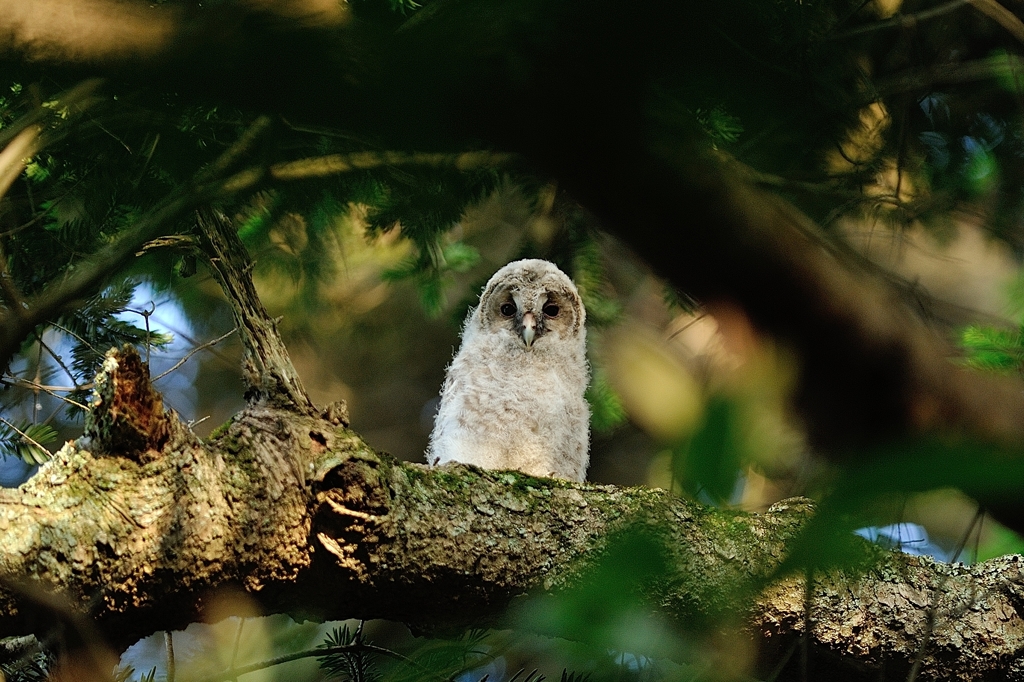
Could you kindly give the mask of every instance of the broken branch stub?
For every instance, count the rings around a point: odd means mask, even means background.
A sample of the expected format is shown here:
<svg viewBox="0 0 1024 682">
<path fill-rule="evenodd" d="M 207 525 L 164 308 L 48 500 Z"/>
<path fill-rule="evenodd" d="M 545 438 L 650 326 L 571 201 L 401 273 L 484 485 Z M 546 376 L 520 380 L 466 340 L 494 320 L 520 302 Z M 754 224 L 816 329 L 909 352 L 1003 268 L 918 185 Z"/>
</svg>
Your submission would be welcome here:
<svg viewBox="0 0 1024 682">
<path fill-rule="evenodd" d="M 85 436 L 89 438 L 98 452 L 113 453 L 140 461 L 147 459 L 146 454 L 152 452 L 155 456 L 167 441 L 170 434 L 170 426 L 166 417 L 161 396 L 151 385 L 149 370 L 133 347 L 126 345 L 119 349 L 113 347 L 107 353 L 100 372 L 96 376 L 92 408 L 86 418 Z"/>
</svg>

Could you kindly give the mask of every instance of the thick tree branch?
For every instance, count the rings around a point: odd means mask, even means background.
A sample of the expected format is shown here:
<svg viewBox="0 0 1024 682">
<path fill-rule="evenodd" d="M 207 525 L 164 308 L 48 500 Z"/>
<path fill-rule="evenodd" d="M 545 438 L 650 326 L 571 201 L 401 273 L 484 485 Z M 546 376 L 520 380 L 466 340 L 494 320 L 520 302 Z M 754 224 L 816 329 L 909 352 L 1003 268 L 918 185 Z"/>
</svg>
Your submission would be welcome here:
<svg viewBox="0 0 1024 682">
<path fill-rule="evenodd" d="M 369 449 L 355 434 L 334 422 L 289 411 L 255 407 L 239 415 L 203 445 L 170 415 L 163 414 L 136 354 L 111 353 L 97 382 L 102 399 L 83 440 L 66 446 L 21 489 L 0 491 L 0 578 L 3 584 L 0 636 L 44 627 L 31 595 L 43 589 L 66 601 L 69 612 L 93 617 L 102 631 L 123 645 L 150 631 L 178 627 L 201 616 L 205 595 L 221 587 L 241 586 L 268 609 L 326 618 L 383 617 L 431 627 L 493 622 L 515 596 L 559 592 L 582 583 L 616 538 L 643 533 L 663 555 L 667 571 L 649 586 L 650 605 L 682 623 L 707 623 L 724 614 L 745 612 L 750 632 L 765 642 L 764 665 L 771 667 L 810 621 L 814 661 L 840 655 L 851 664 L 895 670 L 908 667 L 925 641 L 922 671 L 932 679 L 991 679 L 1016 665 L 1024 638 L 1024 570 L 1018 556 L 966 568 L 898 554 L 881 554 L 860 569 L 815 578 L 809 622 L 804 618 L 805 590 L 801 579 L 770 580 L 812 511 L 806 501 L 789 501 L 759 515 L 704 508 L 656 489 L 585 485 L 458 466 L 435 468 L 398 463 Z M 929 606 L 936 610 L 934 631 L 926 641 Z M 984 636 L 986 647 L 958 646 Z"/>
</svg>

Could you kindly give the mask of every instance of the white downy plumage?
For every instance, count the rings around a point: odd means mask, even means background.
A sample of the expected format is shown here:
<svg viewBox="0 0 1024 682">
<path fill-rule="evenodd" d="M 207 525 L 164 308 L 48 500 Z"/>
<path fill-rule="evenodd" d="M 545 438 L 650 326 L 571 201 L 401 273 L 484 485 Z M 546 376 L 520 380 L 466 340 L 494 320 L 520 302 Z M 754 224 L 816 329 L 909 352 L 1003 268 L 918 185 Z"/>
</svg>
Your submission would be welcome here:
<svg viewBox="0 0 1024 682">
<path fill-rule="evenodd" d="M 531 259 L 512 262 L 497 271 L 485 286 L 478 305 L 468 316 L 463 331 L 461 347 L 448 369 L 426 459 L 432 465 L 455 461 L 496 469 L 515 469 L 537 476 L 584 481 L 589 458 L 589 407 L 583 395 L 590 379 L 585 347 L 585 309 L 574 283 L 551 262 Z"/>
</svg>

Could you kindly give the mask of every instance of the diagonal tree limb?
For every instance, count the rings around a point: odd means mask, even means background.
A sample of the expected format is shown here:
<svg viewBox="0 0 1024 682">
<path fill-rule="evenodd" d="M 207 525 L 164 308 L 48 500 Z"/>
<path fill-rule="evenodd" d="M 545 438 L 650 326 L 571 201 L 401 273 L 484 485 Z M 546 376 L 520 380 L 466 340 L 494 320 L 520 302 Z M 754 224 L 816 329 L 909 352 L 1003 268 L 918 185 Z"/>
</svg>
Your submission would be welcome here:
<svg viewBox="0 0 1024 682">
<path fill-rule="evenodd" d="M 311 414 L 315 412 L 315 407 L 306 392 L 273 320 L 260 300 L 251 276 L 253 264 L 231 221 L 225 216 L 207 207 L 197 212 L 201 246 L 211 270 L 228 299 L 244 346 L 243 371 L 248 388 L 247 397 L 250 403 L 259 402 Z"/>
</svg>

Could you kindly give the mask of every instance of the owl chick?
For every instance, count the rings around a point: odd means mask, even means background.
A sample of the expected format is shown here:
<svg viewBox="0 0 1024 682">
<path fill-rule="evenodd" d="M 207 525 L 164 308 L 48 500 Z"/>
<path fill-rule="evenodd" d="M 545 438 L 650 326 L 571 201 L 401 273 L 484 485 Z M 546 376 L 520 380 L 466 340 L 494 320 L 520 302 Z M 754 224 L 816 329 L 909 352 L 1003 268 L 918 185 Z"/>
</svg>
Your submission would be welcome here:
<svg viewBox="0 0 1024 682">
<path fill-rule="evenodd" d="M 589 382 L 589 368 L 585 352 L 585 309 L 575 285 L 559 268 L 545 260 L 531 259 L 512 262 L 497 271 L 484 287 L 477 307 L 471 311 L 464 325 L 461 347 L 448 369 L 427 454 L 429 464 L 456 461 L 494 469 L 516 469 L 532 475 L 584 481 L 589 457 L 589 407 L 583 395 Z"/>
</svg>

